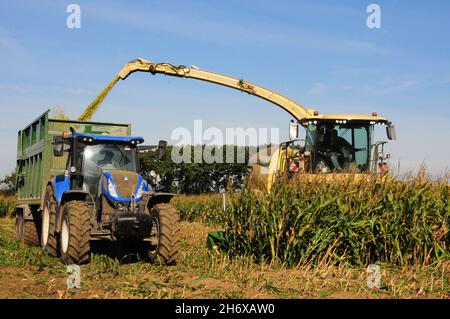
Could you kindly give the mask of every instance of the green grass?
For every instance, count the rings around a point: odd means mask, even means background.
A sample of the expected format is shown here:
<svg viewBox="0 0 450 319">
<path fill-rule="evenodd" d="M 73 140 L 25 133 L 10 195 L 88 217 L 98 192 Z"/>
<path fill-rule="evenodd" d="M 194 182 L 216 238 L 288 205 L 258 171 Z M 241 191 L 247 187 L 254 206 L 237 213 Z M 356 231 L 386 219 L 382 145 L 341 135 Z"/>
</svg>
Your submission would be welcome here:
<svg viewBox="0 0 450 319">
<path fill-rule="evenodd" d="M 93 254 L 91 258 L 91 260 L 89 264 L 89 269 L 96 273 L 101 274 L 111 274 L 115 276 L 119 274 L 119 271 L 120 263 L 116 258 L 112 258 L 106 255 L 100 254 Z"/>
<path fill-rule="evenodd" d="M 48 268 L 51 268 L 55 266 L 55 260 L 47 255 L 38 247 L 29 247 L 18 242 L 15 238 L 11 238 L 0 233 L 0 266 L 10 266 L 24 268 L 29 268 L 38 271 Z"/>
</svg>

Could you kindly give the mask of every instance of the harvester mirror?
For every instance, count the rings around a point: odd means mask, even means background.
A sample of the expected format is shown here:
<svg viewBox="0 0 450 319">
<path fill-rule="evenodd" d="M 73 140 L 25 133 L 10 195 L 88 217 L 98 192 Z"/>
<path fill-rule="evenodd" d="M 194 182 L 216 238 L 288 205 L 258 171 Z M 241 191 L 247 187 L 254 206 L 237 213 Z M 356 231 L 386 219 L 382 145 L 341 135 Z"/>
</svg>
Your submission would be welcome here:
<svg viewBox="0 0 450 319">
<path fill-rule="evenodd" d="M 64 155 L 64 143 L 62 137 L 58 136 L 55 136 L 53 142 L 53 155 L 56 157 L 60 157 Z"/>
<path fill-rule="evenodd" d="M 158 144 L 158 159 L 160 160 L 164 160 L 166 159 L 167 151 L 167 141 L 161 140 L 160 140 Z"/>
<path fill-rule="evenodd" d="M 391 124 L 388 124 L 387 128 L 386 126 L 387 136 L 389 140 L 396 140 L 396 137 L 395 126 Z"/>
<path fill-rule="evenodd" d="M 292 121 L 291 120 L 289 127 L 289 138 L 292 140 L 298 139 L 298 124 L 296 122 Z"/>
</svg>

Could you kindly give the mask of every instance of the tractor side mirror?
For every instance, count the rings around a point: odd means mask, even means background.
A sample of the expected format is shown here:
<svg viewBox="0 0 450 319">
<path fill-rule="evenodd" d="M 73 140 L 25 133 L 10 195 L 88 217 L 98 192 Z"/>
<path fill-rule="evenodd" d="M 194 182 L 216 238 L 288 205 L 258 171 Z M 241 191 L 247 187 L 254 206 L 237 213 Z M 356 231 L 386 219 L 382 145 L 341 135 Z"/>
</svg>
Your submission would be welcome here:
<svg viewBox="0 0 450 319">
<path fill-rule="evenodd" d="M 139 162 L 138 160 L 139 166 L 139 171 L 141 175 L 145 178 L 144 174 L 145 175 L 146 175 L 145 166 L 143 159 L 139 156 Z"/>
<path fill-rule="evenodd" d="M 157 149 L 158 155 L 158 159 L 162 161 L 164 161 L 166 159 L 167 151 L 167 141 L 161 140 L 160 140 L 158 144 L 158 151 Z"/>
<path fill-rule="evenodd" d="M 62 137 L 60 136 L 55 136 L 53 140 L 53 155 L 56 157 L 62 157 L 64 154 L 64 142 Z"/>
<path fill-rule="evenodd" d="M 387 127 L 386 128 L 387 136 L 389 140 L 396 140 L 396 137 L 395 126 L 390 123 L 389 123 Z"/>
<path fill-rule="evenodd" d="M 291 120 L 289 127 L 289 136 L 290 140 L 293 140 L 298 139 L 299 134 L 298 133 L 298 124 L 296 122 L 292 121 Z"/>
</svg>

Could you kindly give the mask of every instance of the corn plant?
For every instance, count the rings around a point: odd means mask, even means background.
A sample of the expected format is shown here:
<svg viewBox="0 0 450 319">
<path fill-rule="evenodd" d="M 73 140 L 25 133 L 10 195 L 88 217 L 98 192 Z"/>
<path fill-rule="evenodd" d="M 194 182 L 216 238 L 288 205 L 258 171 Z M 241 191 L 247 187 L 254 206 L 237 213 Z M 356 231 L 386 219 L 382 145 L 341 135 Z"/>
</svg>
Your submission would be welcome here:
<svg viewBox="0 0 450 319">
<path fill-rule="evenodd" d="M 16 201 L 14 196 L 8 196 L 0 195 L 0 217 L 11 216 L 12 216 L 15 210 L 16 205 Z"/>
<path fill-rule="evenodd" d="M 449 188 L 447 177 L 440 181 L 432 181 L 421 176 L 409 177 L 401 181 L 380 177 L 365 179 L 358 179 L 354 176 L 327 181 L 322 179 L 301 176 L 288 181 L 281 177 L 270 193 L 255 192 L 246 187 L 240 197 L 233 198 L 227 211 L 225 238 L 231 255 L 253 255 L 259 260 L 282 263 L 287 265 L 327 263 L 361 265 L 377 262 L 386 262 L 397 265 L 414 264 L 429 264 L 449 258 L 450 235 L 449 218 Z"/>
</svg>

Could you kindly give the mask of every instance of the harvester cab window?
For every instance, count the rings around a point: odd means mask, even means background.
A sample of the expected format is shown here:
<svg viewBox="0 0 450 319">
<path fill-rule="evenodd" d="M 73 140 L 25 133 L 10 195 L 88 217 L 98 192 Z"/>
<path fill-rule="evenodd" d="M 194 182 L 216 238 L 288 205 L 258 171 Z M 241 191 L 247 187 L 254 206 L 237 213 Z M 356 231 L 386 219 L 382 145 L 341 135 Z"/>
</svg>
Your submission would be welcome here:
<svg viewBox="0 0 450 319">
<path fill-rule="evenodd" d="M 316 142 L 317 128 L 315 124 L 309 124 L 306 131 L 305 151 L 309 151 L 309 152 L 313 153 L 315 146 Z"/>
<path fill-rule="evenodd" d="M 357 166 L 357 170 L 361 171 L 365 171 L 369 168 L 368 163 L 369 165 L 369 131 L 368 127 L 362 126 L 360 127 L 356 127 L 353 129 L 354 135 L 354 153 L 355 161 Z"/>
<path fill-rule="evenodd" d="M 324 123 L 317 126 L 316 141 L 316 172 L 328 173 L 333 172 L 361 172 L 368 169 L 369 155 L 369 135 L 368 126 L 350 123 Z"/>
</svg>

